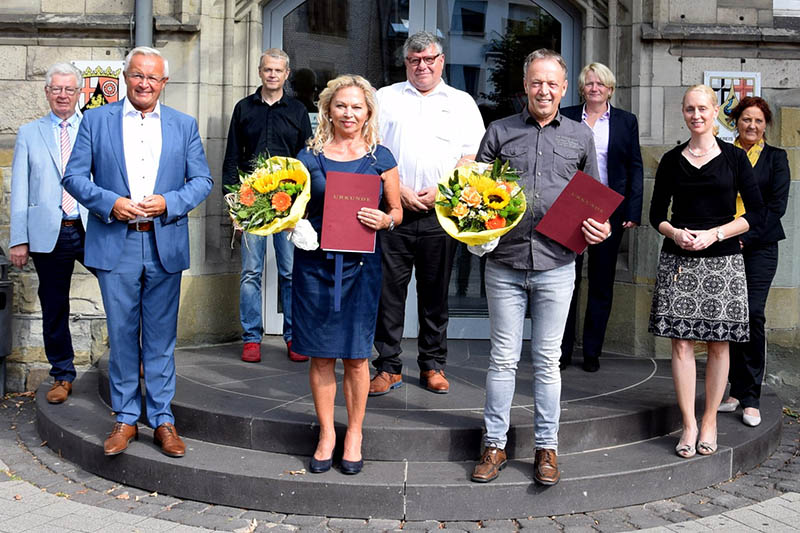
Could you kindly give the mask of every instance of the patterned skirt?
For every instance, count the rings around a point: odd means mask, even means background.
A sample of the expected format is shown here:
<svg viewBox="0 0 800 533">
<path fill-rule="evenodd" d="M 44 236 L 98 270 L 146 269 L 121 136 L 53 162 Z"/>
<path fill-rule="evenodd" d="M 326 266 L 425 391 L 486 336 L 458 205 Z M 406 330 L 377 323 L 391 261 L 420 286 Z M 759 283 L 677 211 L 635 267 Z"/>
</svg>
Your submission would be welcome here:
<svg viewBox="0 0 800 533">
<path fill-rule="evenodd" d="M 661 251 L 649 323 L 649 331 L 657 336 L 704 341 L 723 341 L 744 342 L 749 340 L 749 317 L 746 276 L 742 254 L 713 257 L 687 257 Z"/>
</svg>

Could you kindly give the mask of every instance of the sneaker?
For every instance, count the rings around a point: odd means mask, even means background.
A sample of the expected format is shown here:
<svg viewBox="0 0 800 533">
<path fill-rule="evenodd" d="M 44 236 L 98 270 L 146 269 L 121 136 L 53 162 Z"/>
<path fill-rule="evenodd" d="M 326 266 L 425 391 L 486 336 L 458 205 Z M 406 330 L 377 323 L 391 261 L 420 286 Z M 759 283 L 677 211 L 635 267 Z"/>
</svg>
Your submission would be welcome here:
<svg viewBox="0 0 800 533">
<path fill-rule="evenodd" d="M 294 362 L 305 362 L 309 360 L 309 357 L 304 355 L 299 354 L 291 350 L 292 341 L 287 341 L 287 354 L 289 359 Z"/>
<path fill-rule="evenodd" d="M 242 361 L 247 362 L 257 363 L 261 361 L 261 347 L 260 343 L 250 342 L 244 344 L 241 359 Z"/>
</svg>

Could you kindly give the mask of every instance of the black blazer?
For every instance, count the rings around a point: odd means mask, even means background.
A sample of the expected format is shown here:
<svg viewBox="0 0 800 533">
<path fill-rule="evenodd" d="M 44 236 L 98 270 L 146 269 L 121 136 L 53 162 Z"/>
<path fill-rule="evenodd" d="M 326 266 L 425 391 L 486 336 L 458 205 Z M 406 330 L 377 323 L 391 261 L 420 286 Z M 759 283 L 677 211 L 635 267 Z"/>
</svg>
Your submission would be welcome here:
<svg viewBox="0 0 800 533">
<path fill-rule="evenodd" d="M 608 148 L 607 170 L 609 187 L 626 197 L 612 216 L 615 224 L 628 221 L 641 225 L 643 186 L 643 167 L 639 141 L 638 122 L 635 115 L 610 105 L 609 143 Z M 560 109 L 563 115 L 578 122 L 582 122 L 583 104 Z"/>
<path fill-rule="evenodd" d="M 785 239 L 785 234 L 780 221 L 786 210 L 790 186 L 790 173 L 786 151 L 766 144 L 753 170 L 754 176 L 759 188 L 765 208 L 763 221 L 759 228 L 754 228 L 739 237 L 743 244 L 749 246 L 772 243 Z"/>
</svg>

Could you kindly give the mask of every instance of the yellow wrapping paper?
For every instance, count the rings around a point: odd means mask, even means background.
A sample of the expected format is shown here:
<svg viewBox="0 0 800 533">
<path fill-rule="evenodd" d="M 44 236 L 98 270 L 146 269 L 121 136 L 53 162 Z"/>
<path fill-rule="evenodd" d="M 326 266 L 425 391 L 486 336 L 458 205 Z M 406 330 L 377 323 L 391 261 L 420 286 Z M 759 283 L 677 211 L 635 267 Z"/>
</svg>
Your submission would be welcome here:
<svg viewBox="0 0 800 533">
<path fill-rule="evenodd" d="M 447 234 L 455 239 L 468 245 L 481 245 L 498 238 L 507 233 L 516 226 L 523 217 L 526 209 L 526 201 L 523 190 L 520 192 L 523 201 L 520 215 L 510 224 L 502 228 L 477 232 L 471 231 L 459 231 L 457 224 L 450 216 L 451 208 L 435 204 L 435 209 L 438 221 Z M 440 183 L 447 186 L 455 171 L 459 171 L 459 180 L 463 183 L 469 173 L 475 171 L 481 173 L 486 172 L 490 165 L 472 162 L 474 163 L 456 168 L 443 177 Z M 446 201 L 440 190 L 437 194 L 436 201 Z"/>
<path fill-rule="evenodd" d="M 310 199 L 310 186 L 311 182 L 310 175 L 303 163 L 296 159 L 287 157 L 277 156 L 273 156 L 266 161 L 274 163 L 282 168 L 286 168 L 294 170 L 300 170 L 305 174 L 306 178 L 303 188 L 297 196 L 289 210 L 289 214 L 285 217 L 276 217 L 268 224 L 256 228 L 252 228 L 245 230 L 249 233 L 260 236 L 265 236 L 283 231 L 294 227 L 300 219 L 304 216 L 307 204 Z M 241 230 L 243 229 L 237 222 L 232 212 L 233 204 L 236 200 L 238 193 L 227 193 L 225 198 L 230 208 L 229 212 L 235 229 Z"/>
</svg>

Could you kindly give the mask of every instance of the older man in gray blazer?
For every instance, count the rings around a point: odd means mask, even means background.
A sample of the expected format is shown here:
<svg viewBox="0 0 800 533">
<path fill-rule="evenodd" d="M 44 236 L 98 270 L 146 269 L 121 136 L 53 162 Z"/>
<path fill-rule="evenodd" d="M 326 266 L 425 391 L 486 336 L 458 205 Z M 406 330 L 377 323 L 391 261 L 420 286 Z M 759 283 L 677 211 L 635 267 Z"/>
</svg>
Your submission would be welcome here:
<svg viewBox="0 0 800 533">
<path fill-rule="evenodd" d="M 75 260 L 83 263 L 86 211 L 62 188 L 62 178 L 74 144 L 81 117 L 76 111 L 81 74 L 72 64 L 58 63 L 50 67 L 46 75 L 45 95 L 52 111 L 45 116 L 20 127 L 15 146 L 12 170 L 10 238 L 10 258 L 15 267 L 22 268 L 31 257 L 39 279 L 38 294 L 42 311 L 42 326 L 45 349 L 54 383 L 46 396 L 49 403 L 63 403 L 71 392 L 76 373 L 73 362 L 74 355 L 68 321 L 70 312 L 69 297 L 70 286 Z"/>
</svg>

